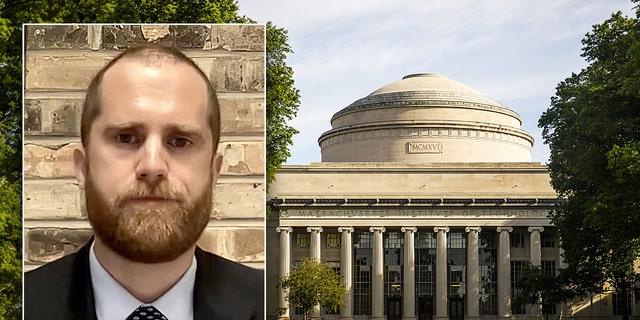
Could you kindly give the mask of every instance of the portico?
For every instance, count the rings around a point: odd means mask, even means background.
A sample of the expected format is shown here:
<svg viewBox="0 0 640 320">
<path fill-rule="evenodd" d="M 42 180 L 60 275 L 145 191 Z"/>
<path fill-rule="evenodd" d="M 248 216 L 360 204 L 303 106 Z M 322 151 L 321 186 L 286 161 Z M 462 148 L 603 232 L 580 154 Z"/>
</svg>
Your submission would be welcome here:
<svg viewBox="0 0 640 320">
<path fill-rule="evenodd" d="M 482 301 L 484 318 L 491 309 L 496 311 L 492 319 L 512 319 L 511 306 L 512 293 L 510 236 L 514 229 L 528 238 L 525 255 L 517 253 L 516 258 L 540 265 L 543 257 L 540 239 L 541 232 L 554 233 L 546 215 L 559 200 L 553 199 L 376 199 L 278 199 L 271 203 L 278 211 L 280 236 L 280 261 L 299 260 L 310 256 L 328 261 L 336 257 L 334 245 L 326 234 L 339 234 L 339 268 L 349 292 L 345 305 L 340 314 L 339 319 L 367 318 L 372 319 L 480 319 Z M 291 248 L 305 247 L 305 240 L 298 241 L 292 234 L 306 238 L 305 232 L 310 235 L 309 256 L 304 256 L 304 250 L 290 257 Z M 559 259 L 557 248 L 551 252 L 545 251 L 544 259 L 555 262 Z M 363 283 L 354 289 L 354 278 L 370 272 L 369 278 L 356 280 Z M 371 258 L 370 262 L 354 262 L 354 253 L 362 258 Z M 359 296 L 355 304 L 355 309 L 370 311 L 354 313 L 354 294 Z M 324 318 L 338 318 L 338 315 L 324 315 Z M 283 277 L 288 270 L 282 269 L 279 276 Z M 370 293 L 361 289 L 370 285 Z M 370 254 L 360 253 L 365 249 L 370 250 Z M 490 242 L 498 241 L 494 248 Z M 363 295 L 371 301 L 362 300 Z"/>
</svg>

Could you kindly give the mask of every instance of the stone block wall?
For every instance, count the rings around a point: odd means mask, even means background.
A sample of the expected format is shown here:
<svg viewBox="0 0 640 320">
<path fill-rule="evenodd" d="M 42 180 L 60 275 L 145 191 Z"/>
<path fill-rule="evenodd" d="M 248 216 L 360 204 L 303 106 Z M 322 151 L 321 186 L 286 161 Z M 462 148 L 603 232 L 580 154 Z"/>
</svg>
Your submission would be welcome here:
<svg viewBox="0 0 640 320">
<path fill-rule="evenodd" d="M 124 49 L 147 42 L 153 42 L 177 47 L 194 60 L 209 77 L 217 91 L 221 107 L 222 134 L 218 151 L 224 155 L 222 171 L 215 188 L 214 208 L 210 222 L 198 243 L 204 249 L 257 268 L 264 268 L 264 229 L 265 95 L 265 25 L 76 25 L 29 25 L 25 27 L 24 95 L 24 262 L 26 271 L 75 251 L 93 235 L 84 209 L 83 196 L 74 175 L 72 153 L 80 144 L 80 118 L 85 89 L 96 72 Z"/>
</svg>

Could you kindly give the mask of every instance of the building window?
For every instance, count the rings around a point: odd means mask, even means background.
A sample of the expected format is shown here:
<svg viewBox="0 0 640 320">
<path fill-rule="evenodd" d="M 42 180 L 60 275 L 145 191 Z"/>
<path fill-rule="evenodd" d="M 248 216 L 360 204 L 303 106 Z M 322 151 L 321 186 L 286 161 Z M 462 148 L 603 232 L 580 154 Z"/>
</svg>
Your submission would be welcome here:
<svg viewBox="0 0 640 320">
<path fill-rule="evenodd" d="M 404 240 L 402 234 L 399 232 L 394 231 L 390 231 L 385 234 L 384 241 L 384 247 L 385 249 L 394 248 L 403 248 L 403 244 Z"/>
<path fill-rule="evenodd" d="M 384 295 L 388 298 L 400 298 L 402 295 L 402 290 L 404 278 L 403 270 L 404 240 L 403 233 L 396 231 L 387 231 L 384 235 L 383 241 L 384 247 Z M 395 305 L 389 305 L 389 300 L 384 298 L 385 310 L 387 310 Z"/>
<path fill-rule="evenodd" d="M 541 267 L 544 272 L 548 275 L 555 276 L 556 272 L 555 263 L 555 261 L 541 261 Z"/>
<path fill-rule="evenodd" d="M 497 315 L 497 234 L 490 232 L 481 232 L 479 235 L 479 249 L 478 253 L 479 257 L 480 273 L 479 279 L 480 285 L 480 315 Z"/>
<path fill-rule="evenodd" d="M 511 261 L 511 275 L 512 301 L 515 301 L 516 297 L 522 292 L 522 289 L 516 285 L 517 279 L 522 276 L 522 270 L 524 265 L 524 261 Z M 517 314 L 525 314 L 525 304 L 521 304 L 517 305 L 515 303 L 511 305 L 512 313 Z"/>
<path fill-rule="evenodd" d="M 542 234 L 541 237 L 541 247 L 546 248 L 554 248 L 555 246 L 555 235 L 553 234 Z"/>
<path fill-rule="evenodd" d="M 545 260 L 541 261 L 541 268 L 547 275 L 554 276 L 556 275 L 556 266 L 555 261 L 543 261 Z M 557 307 L 555 304 L 551 304 L 547 302 L 548 298 L 547 297 L 543 297 L 542 310 L 543 314 L 548 315 L 558 314 L 557 313 Z"/>
<path fill-rule="evenodd" d="M 435 249 L 436 247 L 436 236 L 434 233 L 430 232 L 426 232 L 420 231 L 422 232 L 417 232 L 415 235 L 415 246 L 416 248 L 425 249 Z"/>
<path fill-rule="evenodd" d="M 298 233 L 296 236 L 296 247 L 299 248 L 309 248 L 310 246 L 310 234 L 306 233 Z"/>
<path fill-rule="evenodd" d="M 524 248 L 525 244 L 524 246 L 525 239 L 524 241 L 524 234 L 514 233 L 513 233 L 509 236 L 511 236 L 510 242 L 511 248 Z"/>
<path fill-rule="evenodd" d="M 373 247 L 372 244 L 372 233 L 365 231 L 355 232 L 353 242 L 354 244 L 354 248 L 366 248 L 370 249 Z"/>
<path fill-rule="evenodd" d="M 557 306 L 554 304 L 550 304 L 548 303 L 546 298 L 544 297 L 543 296 L 542 313 L 545 315 L 553 315 L 557 314 Z"/>
<path fill-rule="evenodd" d="M 466 248 L 466 239 L 463 232 L 451 232 L 447 234 L 448 238 L 447 244 L 447 248 L 457 249 L 461 249 Z"/>
<path fill-rule="evenodd" d="M 420 319 L 425 319 L 435 314 L 434 300 L 435 292 L 435 275 L 436 243 L 435 234 L 431 232 L 419 231 L 416 233 L 415 266 L 416 306 L 417 314 Z"/>
<path fill-rule="evenodd" d="M 340 248 L 340 234 L 334 233 L 327 233 L 326 236 L 326 240 L 327 248 Z"/>
<path fill-rule="evenodd" d="M 372 254 L 372 234 L 366 230 L 357 230 L 354 232 L 353 253 L 354 257 L 353 274 L 353 311 L 354 315 L 371 315 L 372 278 L 371 272 Z"/>
<path fill-rule="evenodd" d="M 326 265 L 330 267 L 336 274 L 340 275 L 340 262 L 336 262 L 328 261 L 330 262 L 326 262 Z"/>
</svg>

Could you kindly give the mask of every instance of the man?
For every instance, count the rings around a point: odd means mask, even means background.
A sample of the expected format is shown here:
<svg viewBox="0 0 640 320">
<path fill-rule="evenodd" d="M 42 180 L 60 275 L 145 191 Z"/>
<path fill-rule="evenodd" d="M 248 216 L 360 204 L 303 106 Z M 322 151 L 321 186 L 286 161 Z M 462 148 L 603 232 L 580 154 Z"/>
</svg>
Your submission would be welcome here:
<svg viewBox="0 0 640 320">
<path fill-rule="evenodd" d="M 220 171 L 222 156 L 216 152 L 220 133 L 219 108 L 215 92 L 207 78 L 193 62 L 177 50 L 158 46 L 147 46 L 128 50 L 113 60 L 97 74 L 88 88 L 82 115 L 81 136 L 83 149 L 73 151 L 77 179 L 85 192 L 87 213 L 95 234 L 93 241 L 76 253 L 25 274 L 24 319 L 144 319 L 158 313 L 158 319 L 263 319 L 263 276 L 261 272 L 204 252 L 195 246 L 209 219 L 212 201 L 212 188 Z"/>
</svg>

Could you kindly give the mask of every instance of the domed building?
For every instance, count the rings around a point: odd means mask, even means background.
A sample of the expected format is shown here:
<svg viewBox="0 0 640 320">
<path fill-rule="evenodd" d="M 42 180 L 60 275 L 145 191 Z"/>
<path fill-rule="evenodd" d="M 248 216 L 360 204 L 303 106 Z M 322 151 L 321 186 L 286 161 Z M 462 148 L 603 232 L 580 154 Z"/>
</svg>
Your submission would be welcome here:
<svg viewBox="0 0 640 320">
<path fill-rule="evenodd" d="M 507 162 L 530 162 L 533 139 L 528 133 L 520 129 L 522 123 L 518 114 L 474 89 L 441 75 L 431 74 L 413 74 L 379 89 L 336 113 L 331 120 L 332 128 L 319 138 L 323 162 Z"/>
<path fill-rule="evenodd" d="M 522 121 L 517 113 L 470 87 L 441 75 L 414 74 L 382 87 L 335 113 L 331 120 L 331 128 L 319 137 L 323 162 L 306 165 L 286 165 L 279 172 L 266 197 L 272 212 L 267 222 L 267 313 L 270 318 L 302 319 L 300 311 L 289 307 L 284 293 L 275 285 L 306 257 L 320 259 L 342 275 L 348 291 L 344 306 L 338 314 L 329 314 L 322 309 L 315 313 L 324 319 L 541 319 L 542 315 L 550 314 L 552 319 L 571 314 L 571 307 L 553 305 L 535 306 L 513 305 L 512 301 L 518 291 L 515 280 L 528 261 L 553 274 L 563 265 L 557 235 L 547 215 L 559 201 L 551 186 L 547 166 L 531 162 L 532 136 L 520 128 Z M 276 309 L 287 311 L 277 316 Z"/>
</svg>

